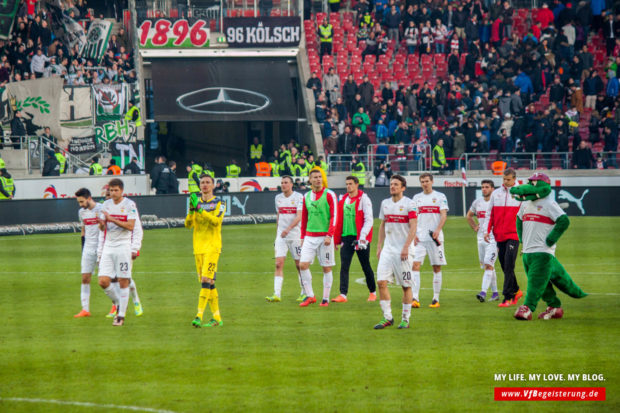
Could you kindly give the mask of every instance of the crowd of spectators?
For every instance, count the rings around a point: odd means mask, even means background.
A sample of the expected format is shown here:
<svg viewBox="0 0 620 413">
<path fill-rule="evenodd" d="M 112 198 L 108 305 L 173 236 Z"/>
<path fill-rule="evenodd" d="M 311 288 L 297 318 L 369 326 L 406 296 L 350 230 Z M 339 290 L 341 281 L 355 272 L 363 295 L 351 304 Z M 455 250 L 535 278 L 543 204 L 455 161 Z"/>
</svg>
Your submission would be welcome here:
<svg viewBox="0 0 620 413">
<path fill-rule="evenodd" d="M 313 90 L 316 101 L 316 119 L 321 124 L 326 154 L 366 154 L 369 142 L 401 145 L 409 157 L 420 155 L 429 144 L 432 149 L 442 138 L 446 158 L 456 159 L 463 153 L 497 152 L 501 156 L 521 152 L 576 152 L 570 168 L 615 167 L 615 157 L 606 155 L 597 161 L 596 152 L 617 151 L 620 108 L 618 81 L 620 66 L 620 16 L 602 0 L 582 1 L 577 4 L 566 0 L 556 0 L 534 10 L 514 10 L 508 1 L 463 0 L 459 1 L 432 0 L 397 2 L 393 0 L 376 0 L 373 5 L 364 0 L 356 4 L 352 28 L 346 29 L 348 19 L 319 14 L 315 24 L 344 21 L 344 38 L 356 35 L 357 48 L 333 52 L 335 60 L 322 58 L 323 66 L 314 71 L 306 86 Z M 388 73 L 372 73 L 379 65 L 366 69 L 368 55 L 375 55 L 389 64 Z M 411 64 L 428 54 L 421 66 Z M 361 51 L 364 67 L 356 63 Z"/>
<path fill-rule="evenodd" d="M 62 39 L 55 36 L 51 23 L 50 13 L 40 6 L 36 11 L 29 15 L 27 5 L 22 0 L 9 40 L 0 40 L 0 86 L 4 87 L 7 83 L 38 78 L 63 77 L 65 85 L 86 85 L 104 83 L 135 83 L 137 78 L 134 66 L 133 51 L 128 34 L 123 29 L 110 37 L 105 54 L 101 62 L 80 57 L 78 44 L 72 49 Z M 85 33 L 95 17 L 91 10 L 87 8 L 86 0 L 70 1 L 63 1 L 65 14 L 83 25 Z"/>
</svg>

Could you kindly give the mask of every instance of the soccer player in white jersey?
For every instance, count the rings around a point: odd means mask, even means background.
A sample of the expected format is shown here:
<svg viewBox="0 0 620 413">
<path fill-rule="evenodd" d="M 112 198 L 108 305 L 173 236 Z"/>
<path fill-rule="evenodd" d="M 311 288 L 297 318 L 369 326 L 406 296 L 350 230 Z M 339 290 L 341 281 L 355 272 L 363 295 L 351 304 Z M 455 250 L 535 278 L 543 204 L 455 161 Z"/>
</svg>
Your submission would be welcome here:
<svg viewBox="0 0 620 413">
<path fill-rule="evenodd" d="M 403 288 L 402 313 L 402 320 L 398 327 L 400 329 L 408 328 L 411 311 L 412 291 L 415 281 L 412 276 L 412 256 L 413 252 L 412 243 L 415 236 L 417 223 L 415 207 L 411 199 L 405 196 L 406 179 L 399 175 L 392 175 L 390 182 L 390 193 L 391 197 L 382 201 L 379 214 L 381 220 L 377 250 L 377 256 L 379 260 L 377 271 L 377 279 L 379 288 L 380 304 L 384 317 L 373 329 L 383 329 L 394 324 L 392 315 L 390 294 L 388 288 L 388 282 L 395 283 Z"/>
<path fill-rule="evenodd" d="M 485 240 L 488 209 L 491 194 L 494 190 L 494 181 L 486 179 L 481 182 L 482 197 L 475 200 L 467 213 L 467 220 L 470 226 L 477 234 L 477 240 L 479 261 L 481 266 L 484 270 L 481 292 L 475 296 L 481 302 L 485 302 L 487 289 L 491 287 L 493 293 L 489 301 L 497 301 L 499 297 L 497 286 L 497 279 L 494 266 L 497 258 L 497 245 L 492 233 L 488 241 Z M 477 217 L 477 222 L 473 218 Z"/>
<path fill-rule="evenodd" d="M 434 309 L 439 307 L 439 298 L 442 282 L 441 266 L 447 265 L 444 248 L 444 238 L 442 229 L 447 219 L 448 204 L 444 194 L 433 190 L 433 176 L 429 173 L 422 173 L 419 178 L 423 191 L 415 195 L 413 199 L 418 219 L 417 231 L 414 241 L 414 257 L 413 268 L 414 286 L 412 307 L 419 308 L 420 268 L 427 253 L 433 269 L 433 300 L 429 306 Z"/>
<path fill-rule="evenodd" d="M 323 298 L 319 306 L 325 307 L 329 305 L 330 292 L 333 281 L 332 267 L 335 266 L 334 245 L 333 239 L 336 227 L 338 201 L 334 192 L 324 187 L 323 182 L 323 175 L 320 169 L 313 169 L 309 175 L 311 190 L 304 197 L 301 227 L 302 248 L 300 256 L 300 273 L 306 298 L 299 304 L 302 308 L 316 302 L 312 286 L 312 276 L 309 268 L 316 255 L 323 270 Z"/>
<path fill-rule="evenodd" d="M 132 253 L 131 244 L 131 239 L 138 213 L 134 202 L 123 196 L 124 183 L 119 179 L 113 179 L 108 183 L 111 199 L 105 201 L 102 207 L 99 223 L 101 231 L 105 231 L 105 236 L 99 268 L 99 284 L 117 307 L 118 311 L 113 323 L 114 326 L 123 326 L 130 295 L 129 287 L 131 280 Z M 111 284 L 111 279 L 118 276 L 120 291 L 120 297 Z"/>
<path fill-rule="evenodd" d="M 140 218 L 138 215 L 132 233 L 132 240 L 131 244 L 132 250 L 132 269 L 133 267 L 133 261 L 139 256 L 143 238 L 143 229 Z M 143 310 L 135 282 L 132 277 L 130 284 L 130 293 L 134 303 L 134 309 L 136 316 L 143 316 Z M 97 250 L 97 260 L 99 263 L 102 254 L 104 238 L 105 239 L 103 231 L 99 231 L 99 244 Z M 120 296 L 120 288 L 116 277 L 111 280 L 111 284 L 115 290 L 118 296 Z M 117 307 L 114 303 L 106 317 L 109 318 L 114 318 L 117 314 Z M 108 185 L 106 185 L 105 199 L 107 200 L 111 198 Z"/>
<path fill-rule="evenodd" d="M 303 197 L 300 193 L 293 191 L 293 179 L 289 176 L 283 176 L 281 180 L 281 186 L 282 192 L 275 197 L 275 205 L 277 216 L 277 233 L 274 245 L 275 255 L 274 294 L 265 299 L 270 302 L 280 302 L 283 279 L 283 271 L 284 263 L 287 253 L 289 251 L 296 265 L 301 287 L 301 281 L 299 274 L 300 269 L 299 262 L 301 250 L 301 231 L 300 227 L 302 217 Z M 300 296 L 297 301 L 302 301 L 304 298 L 302 285 Z"/>
<path fill-rule="evenodd" d="M 75 318 L 88 317 L 91 315 L 89 306 L 90 298 L 90 284 L 93 271 L 97 261 L 97 248 L 100 231 L 98 218 L 102 205 L 94 201 L 90 192 L 87 188 L 81 188 L 75 194 L 77 201 L 81 208 L 78 213 L 81 230 L 82 247 L 81 268 L 82 279 L 81 288 L 81 301 L 82 309 L 78 314 L 74 315 Z"/>
</svg>

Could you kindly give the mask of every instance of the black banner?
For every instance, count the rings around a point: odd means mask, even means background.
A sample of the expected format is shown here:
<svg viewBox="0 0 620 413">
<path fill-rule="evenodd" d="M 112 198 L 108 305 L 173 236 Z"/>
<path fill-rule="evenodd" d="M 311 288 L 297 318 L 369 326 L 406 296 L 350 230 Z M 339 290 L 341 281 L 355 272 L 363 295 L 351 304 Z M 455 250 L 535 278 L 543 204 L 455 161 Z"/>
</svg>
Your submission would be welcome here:
<svg viewBox="0 0 620 413">
<path fill-rule="evenodd" d="M 18 200 L 0 202 L 0 226 L 10 226 L 34 224 L 52 224 L 60 222 L 76 222 L 79 207 L 75 199 L 58 199 Z M 569 216 L 620 216 L 620 209 L 616 207 L 620 202 L 620 187 L 565 187 L 555 189 L 556 200 L 566 211 Z M 226 204 L 226 219 L 251 220 L 260 223 L 259 216 L 274 214 L 274 198 L 277 192 L 240 192 L 236 193 L 217 194 Z M 136 203 L 141 216 L 150 215 L 168 219 L 185 217 L 188 207 L 188 195 L 161 195 L 159 196 L 142 196 L 130 197 Z M 440 188 L 439 192 L 446 194 L 451 216 L 463 216 L 462 188 Z M 389 187 L 365 189 L 372 202 L 375 218 L 378 217 L 380 201 L 389 197 Z M 468 187 L 466 191 L 466 209 L 470 206 L 476 196 L 476 188 Z M 404 195 L 411 197 L 420 192 L 420 188 L 408 189 Z M 336 189 L 335 192 L 340 195 L 345 193 L 344 189 Z M 240 218 L 251 214 L 254 218 Z"/>
<path fill-rule="evenodd" d="M 285 121 L 298 120 L 297 105 L 293 96 L 289 67 L 286 59 L 236 58 L 203 58 L 199 59 L 153 59 L 152 64 L 152 72 L 154 95 L 153 101 L 155 121 L 249 121 L 253 120 L 268 121 Z"/>
<path fill-rule="evenodd" d="M 265 48 L 298 47 L 301 37 L 300 17 L 265 17 L 255 18 L 251 17 L 245 18 L 224 18 L 224 23 L 227 45 L 232 48 Z"/>
<path fill-rule="evenodd" d="M 79 154 L 92 153 L 96 152 L 96 144 L 94 136 L 90 136 L 86 137 L 77 137 L 71 138 L 70 143 L 69 141 L 68 151 L 73 154 Z"/>
</svg>

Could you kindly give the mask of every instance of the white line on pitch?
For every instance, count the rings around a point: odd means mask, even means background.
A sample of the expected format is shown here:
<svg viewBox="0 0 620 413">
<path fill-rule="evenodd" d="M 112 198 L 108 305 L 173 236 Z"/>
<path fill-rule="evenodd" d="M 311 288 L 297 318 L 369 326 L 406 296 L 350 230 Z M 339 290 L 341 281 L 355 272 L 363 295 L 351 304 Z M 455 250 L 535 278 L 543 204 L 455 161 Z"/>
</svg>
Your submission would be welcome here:
<svg viewBox="0 0 620 413">
<path fill-rule="evenodd" d="M 109 409 L 114 409 L 136 411 L 158 413 L 175 413 L 174 411 L 134 406 L 128 406 L 109 404 L 99 404 L 88 402 L 82 402 L 58 400 L 50 399 L 28 398 L 4 397 L 0 397 L 0 401 L 35 403 L 40 403 L 75 406 L 86 407 L 91 407 Z"/>
</svg>

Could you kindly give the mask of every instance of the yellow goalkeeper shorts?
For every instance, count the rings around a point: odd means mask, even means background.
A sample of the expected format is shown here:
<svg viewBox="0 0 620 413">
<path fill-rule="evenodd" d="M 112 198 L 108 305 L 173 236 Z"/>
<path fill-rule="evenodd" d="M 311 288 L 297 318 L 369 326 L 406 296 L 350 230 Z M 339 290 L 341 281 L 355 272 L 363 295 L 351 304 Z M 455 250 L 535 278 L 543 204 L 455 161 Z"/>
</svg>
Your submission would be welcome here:
<svg viewBox="0 0 620 413">
<path fill-rule="evenodd" d="M 202 277 L 209 278 L 215 280 L 215 275 L 217 271 L 217 266 L 219 258 L 220 252 L 209 252 L 211 253 L 200 254 L 196 254 L 195 257 L 198 279 L 200 281 Z"/>
</svg>

